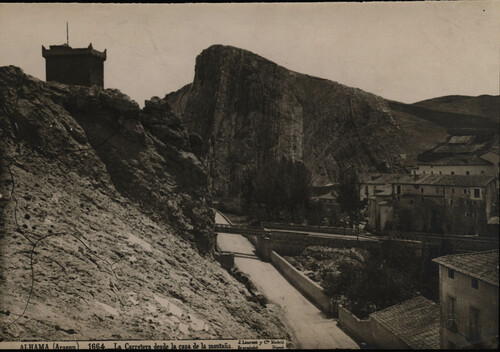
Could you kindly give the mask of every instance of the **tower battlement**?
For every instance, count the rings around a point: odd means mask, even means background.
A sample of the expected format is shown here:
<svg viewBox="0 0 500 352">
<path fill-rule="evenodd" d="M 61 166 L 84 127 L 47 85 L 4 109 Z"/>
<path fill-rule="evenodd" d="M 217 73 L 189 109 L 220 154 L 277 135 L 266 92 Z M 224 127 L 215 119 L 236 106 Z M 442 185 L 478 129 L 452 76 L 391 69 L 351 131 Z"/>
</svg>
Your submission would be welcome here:
<svg viewBox="0 0 500 352">
<path fill-rule="evenodd" d="M 106 48 L 103 52 L 93 49 L 91 42 L 87 48 L 71 48 L 68 44 L 56 45 L 51 45 L 47 50 L 42 44 L 42 55 L 46 61 L 46 81 L 55 81 L 60 83 L 76 85 L 91 86 L 96 85 L 102 87 L 104 86 L 104 62 L 107 57 L 107 53 Z"/>
</svg>

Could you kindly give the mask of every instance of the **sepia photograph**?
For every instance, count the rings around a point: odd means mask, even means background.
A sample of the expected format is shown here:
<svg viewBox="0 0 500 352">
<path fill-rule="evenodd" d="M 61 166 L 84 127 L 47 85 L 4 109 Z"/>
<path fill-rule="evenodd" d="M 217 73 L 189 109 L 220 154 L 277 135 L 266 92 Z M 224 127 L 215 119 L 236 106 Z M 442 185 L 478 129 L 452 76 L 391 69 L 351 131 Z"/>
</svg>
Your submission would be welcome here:
<svg viewBox="0 0 500 352">
<path fill-rule="evenodd" d="M 500 1 L 460 1 L 261 3 L 0 3 L 0 349 L 498 349 L 499 267 Z"/>
</svg>

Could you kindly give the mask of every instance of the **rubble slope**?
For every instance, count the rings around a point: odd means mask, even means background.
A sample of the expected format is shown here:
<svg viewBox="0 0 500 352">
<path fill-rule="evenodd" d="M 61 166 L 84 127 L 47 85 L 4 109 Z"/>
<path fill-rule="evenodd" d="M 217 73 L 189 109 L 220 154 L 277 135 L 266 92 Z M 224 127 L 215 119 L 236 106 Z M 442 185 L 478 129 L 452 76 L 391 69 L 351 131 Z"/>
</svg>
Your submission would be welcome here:
<svg viewBox="0 0 500 352">
<path fill-rule="evenodd" d="M 282 322 L 279 307 L 270 304 L 266 308 L 252 302 L 247 290 L 212 259 L 213 235 L 213 216 L 207 191 L 206 175 L 196 155 L 196 136 L 189 135 L 172 112 L 160 101 L 152 101 L 142 110 L 125 95 L 116 90 L 71 86 L 43 82 L 24 74 L 18 67 L 0 67 L 0 340 L 159 339 L 289 337 Z"/>
</svg>

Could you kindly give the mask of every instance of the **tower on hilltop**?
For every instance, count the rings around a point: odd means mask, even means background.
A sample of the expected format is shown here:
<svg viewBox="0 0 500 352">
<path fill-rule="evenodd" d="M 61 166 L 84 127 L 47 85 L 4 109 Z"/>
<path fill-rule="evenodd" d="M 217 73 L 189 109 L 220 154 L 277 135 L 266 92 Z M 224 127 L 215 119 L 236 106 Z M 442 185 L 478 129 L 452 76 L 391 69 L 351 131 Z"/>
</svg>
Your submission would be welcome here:
<svg viewBox="0 0 500 352">
<path fill-rule="evenodd" d="M 89 86 L 96 85 L 100 87 L 104 87 L 104 62 L 106 59 L 106 48 L 103 53 L 92 48 L 92 43 L 86 48 L 71 48 L 68 42 L 61 45 L 52 45 L 47 50 L 42 44 L 42 55 L 46 61 L 46 81 L 54 81 L 66 84 Z"/>
</svg>

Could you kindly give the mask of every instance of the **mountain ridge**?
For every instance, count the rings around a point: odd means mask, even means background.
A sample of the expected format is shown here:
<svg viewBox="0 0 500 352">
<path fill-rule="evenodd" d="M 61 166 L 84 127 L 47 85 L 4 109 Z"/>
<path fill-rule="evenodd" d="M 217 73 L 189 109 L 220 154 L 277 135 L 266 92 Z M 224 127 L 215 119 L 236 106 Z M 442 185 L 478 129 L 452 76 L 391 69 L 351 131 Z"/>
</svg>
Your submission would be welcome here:
<svg viewBox="0 0 500 352">
<path fill-rule="evenodd" d="M 398 139 L 397 127 L 383 98 L 364 91 L 321 78 L 313 77 L 292 71 L 246 50 L 217 45 L 204 50 L 196 59 L 194 82 L 163 98 L 182 119 L 191 131 L 201 135 L 204 145 L 205 166 L 212 176 L 216 192 L 237 194 L 240 190 L 242 180 L 249 167 L 261 167 L 268 159 L 283 157 L 303 161 L 313 173 L 313 183 L 322 184 L 337 178 L 340 168 L 352 163 L 362 170 L 373 169 L 400 168 L 403 157 L 398 155 L 402 142 Z M 384 130 L 386 140 L 380 138 L 379 130 Z M 312 144 L 310 140 L 321 141 L 321 144 Z M 341 140 L 332 144 L 331 140 Z M 349 155 L 354 160 L 347 160 Z"/>
</svg>

